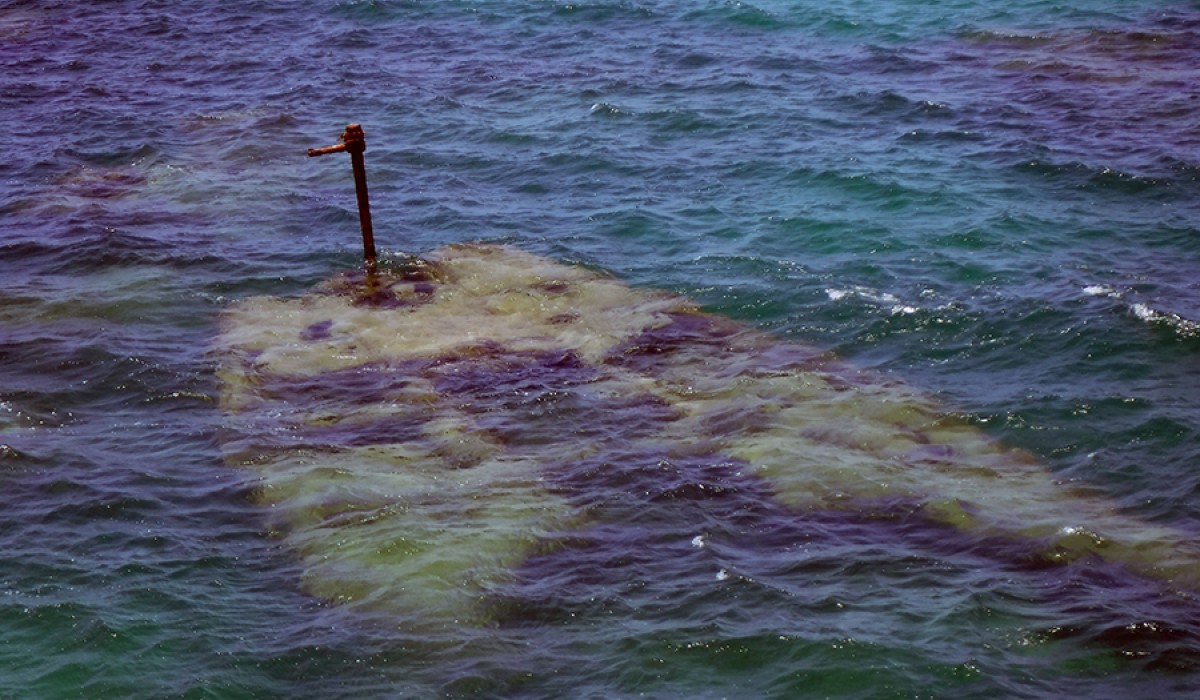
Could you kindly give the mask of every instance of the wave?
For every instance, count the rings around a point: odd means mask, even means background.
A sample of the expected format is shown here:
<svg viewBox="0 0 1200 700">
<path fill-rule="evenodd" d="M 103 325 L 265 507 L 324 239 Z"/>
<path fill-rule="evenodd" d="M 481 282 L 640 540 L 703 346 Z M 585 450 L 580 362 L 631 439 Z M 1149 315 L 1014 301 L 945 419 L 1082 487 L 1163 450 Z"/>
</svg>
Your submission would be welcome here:
<svg viewBox="0 0 1200 700">
<path fill-rule="evenodd" d="M 1103 284 L 1090 284 L 1082 288 L 1082 293 L 1089 297 L 1105 297 L 1120 302 L 1129 314 L 1148 325 L 1166 328 L 1179 338 L 1193 339 L 1200 338 L 1200 321 L 1191 319 L 1173 311 L 1161 307 L 1160 303 L 1142 299 L 1137 293 L 1131 290 L 1119 290 Z"/>
<path fill-rule="evenodd" d="M 1150 163 L 1143 164 L 1147 170 L 1161 171 L 1161 174 L 1141 174 L 1104 165 L 1093 165 L 1078 161 L 1058 162 L 1042 157 L 1021 161 L 1011 166 L 1013 171 L 1022 175 L 1037 177 L 1086 192 L 1100 191 L 1132 195 L 1157 195 L 1171 198 L 1188 196 L 1200 186 L 1200 179 L 1196 175 L 1197 166 L 1172 160 L 1166 162 L 1167 168 L 1156 167 Z"/>
</svg>

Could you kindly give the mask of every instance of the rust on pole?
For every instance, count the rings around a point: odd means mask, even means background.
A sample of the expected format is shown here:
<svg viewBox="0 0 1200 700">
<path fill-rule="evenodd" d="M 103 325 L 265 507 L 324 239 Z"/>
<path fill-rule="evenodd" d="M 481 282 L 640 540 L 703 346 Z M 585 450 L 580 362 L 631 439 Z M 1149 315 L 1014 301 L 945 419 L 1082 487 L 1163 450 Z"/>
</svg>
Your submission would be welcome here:
<svg viewBox="0 0 1200 700">
<path fill-rule="evenodd" d="M 355 181 L 358 207 L 363 240 L 364 256 L 367 272 L 373 276 L 376 270 L 376 256 L 370 212 L 364 160 L 365 138 L 361 124 L 348 124 L 340 138 L 341 144 L 320 148 L 308 149 L 307 156 L 312 157 L 341 152 L 349 152 Z"/>
</svg>

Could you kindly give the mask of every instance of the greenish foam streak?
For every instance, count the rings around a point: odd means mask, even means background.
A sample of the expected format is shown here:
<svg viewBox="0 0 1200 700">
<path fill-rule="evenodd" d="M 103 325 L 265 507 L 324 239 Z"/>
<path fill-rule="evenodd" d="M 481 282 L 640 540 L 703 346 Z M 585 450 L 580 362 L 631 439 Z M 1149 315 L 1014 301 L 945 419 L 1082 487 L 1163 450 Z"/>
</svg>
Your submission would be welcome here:
<svg viewBox="0 0 1200 700">
<path fill-rule="evenodd" d="M 228 462 L 260 471 L 259 501 L 271 510 L 278 533 L 303 558 L 309 592 L 326 599 L 393 614 L 412 627 L 488 623 L 492 596 L 527 558 L 545 550 L 551 535 L 586 525 L 585 496 L 552 480 L 557 469 L 586 460 L 614 465 L 634 454 L 717 457 L 767 485 L 776 499 L 794 510 L 874 510 L 898 503 L 917 506 L 929 520 L 984 537 L 1026 539 L 1050 562 L 1100 556 L 1186 589 L 1200 584 L 1196 550 L 1178 532 L 1124 515 L 1111 503 L 1062 485 L 1028 454 L 998 444 L 909 387 L 849 368 L 820 353 L 701 311 L 679 296 L 631 288 L 602 274 L 497 246 L 453 246 L 435 252 L 420 270 L 384 274 L 369 287 L 350 277 L 334 280 L 318 293 L 292 299 L 267 297 L 250 298 L 227 310 L 216 346 L 230 431 L 224 447 Z"/>
</svg>

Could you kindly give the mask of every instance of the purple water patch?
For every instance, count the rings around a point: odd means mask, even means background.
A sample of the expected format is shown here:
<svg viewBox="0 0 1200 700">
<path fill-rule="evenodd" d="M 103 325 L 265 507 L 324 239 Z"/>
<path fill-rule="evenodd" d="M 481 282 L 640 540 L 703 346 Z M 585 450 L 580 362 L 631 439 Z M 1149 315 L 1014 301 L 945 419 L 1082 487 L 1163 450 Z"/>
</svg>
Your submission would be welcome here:
<svg viewBox="0 0 1200 700">
<path fill-rule="evenodd" d="M 861 511 L 829 510 L 794 511 L 775 504 L 762 483 L 736 475 L 738 465 L 711 458 L 680 464 L 646 455 L 631 458 L 625 467 L 603 462 L 563 471 L 573 476 L 555 478 L 562 489 L 591 492 L 597 481 L 607 485 L 609 496 L 605 502 L 588 504 L 595 523 L 551 539 L 548 552 L 528 559 L 496 603 L 505 625 L 580 624 L 638 610 L 647 622 L 662 614 L 687 619 L 693 628 L 738 629 L 742 634 L 805 636 L 831 626 L 851 634 L 864 610 L 879 625 L 883 609 L 912 623 L 995 614 L 991 611 L 1015 606 L 1044 612 L 1020 632 L 1030 647 L 1064 639 L 1149 671 L 1188 672 L 1200 669 L 1200 601 L 1166 592 L 1156 583 L 1096 556 L 1064 565 L 1047 559 L 1044 550 L 1027 540 L 979 536 L 928 519 L 915 503 L 883 502 Z M 991 587 L 942 593 L 947 580 L 977 581 L 987 571 Z M 747 604 L 774 613 L 746 619 L 735 612 Z"/>
<path fill-rule="evenodd" d="M 678 412 L 664 400 L 652 394 L 610 395 L 595 388 L 604 375 L 598 368 L 588 365 L 572 351 L 513 352 L 494 345 L 482 345 L 469 354 L 438 359 L 426 371 L 438 392 L 453 404 L 474 417 L 476 427 L 496 436 L 510 447 L 525 447 L 563 441 L 623 442 L 653 436 L 668 422 L 678 418 Z"/>
<path fill-rule="evenodd" d="M 669 313 L 670 322 L 661 326 L 647 329 L 638 335 L 616 346 L 606 359 L 605 363 L 654 376 L 661 367 L 669 364 L 672 356 L 684 350 L 695 352 L 699 350 L 720 351 L 734 338 L 745 332 L 745 328 L 731 320 L 707 314 L 691 313 Z"/>
<path fill-rule="evenodd" d="M 314 426 L 304 426 L 303 431 L 303 444 L 315 446 L 354 447 L 403 443 L 420 440 L 424 437 L 423 429 L 428 422 L 428 416 L 420 414 L 405 414 L 399 412 L 395 415 L 368 419 L 352 419 L 339 420 L 328 425 Z"/>
<path fill-rule="evenodd" d="M 650 595 L 662 606 L 684 603 L 699 588 L 715 583 L 722 568 L 706 545 L 709 538 L 740 522 L 774 517 L 791 520 L 788 510 L 773 500 L 763 481 L 744 475 L 745 464 L 716 455 L 671 456 L 665 452 L 613 450 L 602 455 L 550 467 L 545 474 L 553 489 L 587 516 L 588 525 L 547 538 L 547 553 L 530 558 L 516 571 L 517 583 L 504 591 L 508 615 L 504 624 L 521 624 L 597 614 L 627 605 L 630 599 Z"/>
<path fill-rule="evenodd" d="M 1138 27 L 1071 29 L 1040 32 L 983 30 L 964 33 L 959 50 L 969 52 L 971 63 L 991 72 L 995 93 L 1005 104 L 994 106 L 988 122 L 973 126 L 1000 134 L 1015 119 L 1022 127 L 1013 137 L 1042 141 L 1046 147 L 1032 151 L 1020 167 L 1041 177 L 1077 181 L 1083 188 L 1131 193 L 1188 185 L 1200 164 L 1195 158 L 1193 113 L 1198 95 L 1192 69 L 1200 60 L 1200 36 L 1194 18 L 1166 12 Z M 1152 150 L 1146 147 L 1148 139 L 1156 145 Z M 1166 150 L 1170 157 L 1154 157 Z"/>
<path fill-rule="evenodd" d="M 429 362 L 423 360 L 390 364 L 367 364 L 308 375 L 274 374 L 264 372 L 254 373 L 258 384 L 257 392 L 263 399 L 306 410 L 313 406 L 328 405 L 327 411 L 339 406 L 344 409 L 400 401 L 403 392 L 411 383 L 417 374 Z"/>
<path fill-rule="evenodd" d="M 646 508 L 651 504 L 659 504 L 669 508 L 676 503 L 698 504 L 715 518 L 733 517 L 737 511 L 757 503 L 773 503 L 769 490 L 761 480 L 745 474 L 748 464 L 717 454 L 675 455 L 667 450 L 643 450 L 615 447 L 600 454 L 567 464 L 551 465 L 545 473 L 554 490 L 569 499 L 576 507 L 587 510 L 599 520 L 612 519 L 633 524 L 639 519 L 647 517 L 676 520 L 675 516 L 663 516 L 658 508 Z"/>
<path fill-rule="evenodd" d="M 305 328 L 300 334 L 300 340 L 311 341 L 324 340 L 331 337 L 330 330 L 333 325 L 333 320 L 326 320 L 324 321 L 312 324 Z"/>
<path fill-rule="evenodd" d="M 458 354 L 439 358 L 427 370 L 438 392 L 488 400 L 502 400 L 508 397 L 577 387 L 595 381 L 598 375 L 596 369 L 583 362 L 576 353 L 568 350 L 526 351 L 510 351 L 496 343 L 484 342 L 465 348 Z"/>
</svg>

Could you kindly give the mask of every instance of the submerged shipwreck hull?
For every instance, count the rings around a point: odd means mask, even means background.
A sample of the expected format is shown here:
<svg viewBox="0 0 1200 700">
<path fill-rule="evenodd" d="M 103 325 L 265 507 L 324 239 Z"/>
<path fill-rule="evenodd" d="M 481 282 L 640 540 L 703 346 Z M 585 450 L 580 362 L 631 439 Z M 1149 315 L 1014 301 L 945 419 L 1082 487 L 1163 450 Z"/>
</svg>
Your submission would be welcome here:
<svg viewBox="0 0 1200 700">
<path fill-rule="evenodd" d="M 911 508 L 935 524 L 985 537 L 1023 539 L 1047 562 L 1099 556 L 1177 588 L 1194 589 L 1200 580 L 1197 551 L 1179 532 L 1122 514 L 1109 501 L 1065 487 L 1025 452 L 1006 448 L 907 387 L 854 371 L 827 355 L 695 308 L 688 300 L 665 292 L 633 289 L 605 275 L 499 246 L 463 245 L 437 250 L 414 272 L 380 276 L 369 290 L 360 278 L 340 277 L 309 296 L 249 298 L 226 310 L 216 348 L 228 427 L 223 445 L 227 462 L 260 471 L 259 499 L 271 509 L 274 527 L 304 562 L 306 588 L 318 597 L 440 623 L 488 623 L 492 596 L 527 558 L 546 552 L 562 533 L 587 526 L 598 498 L 588 493 L 590 479 L 621 488 L 609 475 L 633 456 L 659 455 L 664 494 L 743 482 L 799 514 L 813 509 L 869 512 Z"/>
</svg>

